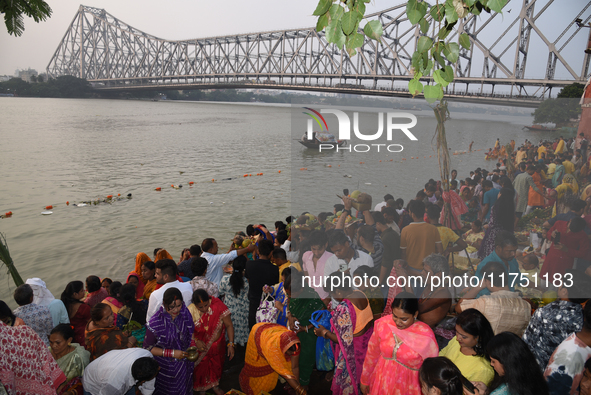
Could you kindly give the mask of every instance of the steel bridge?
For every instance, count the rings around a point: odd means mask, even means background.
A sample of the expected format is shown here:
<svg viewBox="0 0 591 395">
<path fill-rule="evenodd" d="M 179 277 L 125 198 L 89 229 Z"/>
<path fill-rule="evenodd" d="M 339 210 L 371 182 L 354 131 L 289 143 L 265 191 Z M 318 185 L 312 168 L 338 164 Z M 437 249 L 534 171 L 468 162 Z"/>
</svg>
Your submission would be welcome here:
<svg viewBox="0 0 591 395">
<path fill-rule="evenodd" d="M 422 32 L 411 25 L 406 16 L 405 3 L 368 16 L 381 22 L 385 31 L 380 41 L 366 39 L 356 55 L 352 57 L 326 41 L 324 32 L 316 32 L 315 28 L 274 31 L 177 41 L 161 39 L 129 26 L 104 10 L 81 5 L 47 67 L 48 77 L 71 75 L 87 79 L 98 90 L 112 91 L 125 90 L 250 89 L 278 89 L 409 97 L 407 83 L 412 77 L 411 58 Z M 571 2 L 567 6 L 560 0 L 509 0 L 502 15 L 485 13 L 478 17 L 472 16 L 460 21 L 445 41 L 457 41 L 459 33 L 467 33 L 472 44 L 470 50 L 461 49 L 460 58 L 454 68 L 455 81 L 446 88 L 446 96 L 451 99 L 493 103 L 531 106 L 550 96 L 553 88 L 559 88 L 577 82 L 585 84 L 589 76 L 590 55 L 583 52 L 586 48 L 591 3 Z M 553 23 L 553 13 L 571 9 L 562 26 Z M 535 49 L 529 44 L 536 38 Z"/>
</svg>

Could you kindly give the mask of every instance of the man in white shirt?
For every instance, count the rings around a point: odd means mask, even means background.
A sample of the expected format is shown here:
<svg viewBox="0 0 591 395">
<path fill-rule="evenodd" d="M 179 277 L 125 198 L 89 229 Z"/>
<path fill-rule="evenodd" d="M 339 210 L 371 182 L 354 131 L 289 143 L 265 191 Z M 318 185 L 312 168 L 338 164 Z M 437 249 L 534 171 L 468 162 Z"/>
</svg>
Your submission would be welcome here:
<svg viewBox="0 0 591 395">
<path fill-rule="evenodd" d="M 163 259 L 155 263 L 155 277 L 158 284 L 162 284 L 162 287 L 152 292 L 149 299 L 149 303 L 147 312 L 146 321 L 149 321 L 151 317 L 155 314 L 162 305 L 163 296 L 165 291 L 170 288 L 177 288 L 182 294 L 186 306 L 190 306 L 193 292 L 191 283 L 182 283 L 176 279 L 177 271 L 177 265 L 173 260 Z"/>
<path fill-rule="evenodd" d="M 372 259 L 367 253 L 353 249 L 349 239 L 343 231 L 335 231 L 329 239 L 329 249 L 335 254 L 327 259 L 324 270 L 324 276 L 327 276 L 335 272 L 340 271 L 352 275 L 358 267 L 366 265 L 364 266 L 375 267 Z"/>
<path fill-rule="evenodd" d="M 219 286 L 223 275 L 223 266 L 237 258 L 237 256 L 245 254 L 254 251 L 256 247 L 254 243 L 245 248 L 230 251 L 229 253 L 217 255 L 218 251 L 218 245 L 216 240 L 212 238 L 207 238 L 203 240 L 201 247 L 203 252 L 200 256 L 208 261 L 208 266 L 206 274 L 206 279 Z"/>
<path fill-rule="evenodd" d="M 380 203 L 379 203 L 375 206 L 374 211 L 380 212 L 382 209 L 382 207 L 386 207 L 387 203 L 388 200 L 392 200 L 395 198 L 390 194 L 386 194 L 384 197 L 384 201 Z"/>
<path fill-rule="evenodd" d="M 114 395 L 135 394 L 135 387 L 137 387 L 143 395 L 150 395 L 154 392 L 155 386 L 155 379 L 159 370 L 159 365 L 154 359 L 150 351 L 139 348 L 132 348 L 120 350 L 112 350 L 92 362 L 85 368 L 82 380 L 85 393 L 89 393 L 92 395 Z"/>
</svg>

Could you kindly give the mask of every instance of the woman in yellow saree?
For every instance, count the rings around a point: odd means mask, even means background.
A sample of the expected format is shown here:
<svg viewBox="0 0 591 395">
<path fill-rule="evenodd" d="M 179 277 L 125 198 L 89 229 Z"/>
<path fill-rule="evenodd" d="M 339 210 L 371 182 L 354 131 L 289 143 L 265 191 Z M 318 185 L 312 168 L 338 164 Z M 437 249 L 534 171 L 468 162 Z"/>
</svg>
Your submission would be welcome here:
<svg viewBox="0 0 591 395">
<path fill-rule="evenodd" d="M 573 200 L 578 199 L 579 186 L 575 178 L 572 174 L 565 174 L 560 185 L 555 188 L 557 195 L 557 199 L 552 212 L 552 218 L 558 214 L 567 213 Z"/>
<path fill-rule="evenodd" d="M 294 332 L 281 325 L 268 323 L 257 323 L 251 330 L 246 350 L 245 363 L 239 377 L 241 389 L 248 395 L 259 395 L 262 391 L 269 392 L 275 388 L 280 374 L 299 395 L 306 394 L 305 389 L 299 384 L 299 363 L 300 341 Z"/>
</svg>

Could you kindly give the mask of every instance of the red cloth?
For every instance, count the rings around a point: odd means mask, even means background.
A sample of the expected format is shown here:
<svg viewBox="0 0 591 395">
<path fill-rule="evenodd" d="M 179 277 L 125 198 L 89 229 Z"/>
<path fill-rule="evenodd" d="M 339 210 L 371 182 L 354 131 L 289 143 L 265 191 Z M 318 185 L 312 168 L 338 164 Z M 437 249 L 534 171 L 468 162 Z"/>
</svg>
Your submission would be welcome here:
<svg viewBox="0 0 591 395">
<path fill-rule="evenodd" d="M 35 331 L 26 325 L 11 327 L 0 321 L 0 380 L 9 394 L 26 394 L 55 395 L 57 388 L 67 379 L 52 356 L 47 346 L 40 338 Z"/>
<path fill-rule="evenodd" d="M 107 297 L 109 296 L 107 290 L 101 287 L 99 290 L 92 292 L 87 294 L 86 299 L 85 297 L 84 302 L 92 308 L 93 307 L 97 304 L 101 302 Z"/>
<path fill-rule="evenodd" d="M 445 202 L 449 202 L 451 206 L 452 216 L 451 218 L 450 216 L 451 224 L 452 225 L 444 223 L 445 213 L 445 205 L 441 213 L 439 223 L 452 229 L 453 230 L 457 230 L 461 228 L 461 224 L 460 216 L 468 211 L 466 204 L 460 196 L 454 191 L 449 191 L 447 192 L 443 192 L 442 197 Z"/>
<path fill-rule="evenodd" d="M 140 275 L 134 270 L 128 274 L 126 281 L 126 283 L 129 283 L 130 276 L 134 276 L 138 278 L 138 285 L 136 289 L 136 299 L 143 299 L 143 296 L 145 285 L 143 281 L 142 276 Z"/>
<path fill-rule="evenodd" d="M 85 329 L 87 324 L 91 317 L 90 312 L 91 308 L 83 302 L 79 307 L 74 317 L 70 317 L 70 323 L 74 328 L 75 337 L 74 340 L 75 343 L 79 343 L 81 346 L 85 346 Z"/>
<path fill-rule="evenodd" d="M 556 230 L 561 233 L 560 244 L 567 246 L 568 251 L 558 250 L 553 242 L 543 264 L 540 274 L 542 276 L 548 273 L 551 279 L 554 273 L 559 273 L 563 275 L 567 269 L 572 269 L 574 262 L 574 258 L 584 258 L 587 254 L 589 247 L 588 237 L 584 231 L 576 232 L 577 233 L 568 231 L 568 221 L 557 221 L 547 233 L 546 237 L 550 240 L 552 236 L 552 232 Z"/>
<path fill-rule="evenodd" d="M 195 365 L 193 377 L 193 391 L 205 391 L 218 385 L 222 374 L 226 351 L 225 326 L 222 319 L 230 314 L 230 312 L 224 303 L 217 298 L 213 297 L 211 299 L 210 311 L 202 315 L 200 320 L 196 324 L 194 334 L 194 339 L 204 341 L 207 350 L 205 355 L 200 355 Z"/>
</svg>

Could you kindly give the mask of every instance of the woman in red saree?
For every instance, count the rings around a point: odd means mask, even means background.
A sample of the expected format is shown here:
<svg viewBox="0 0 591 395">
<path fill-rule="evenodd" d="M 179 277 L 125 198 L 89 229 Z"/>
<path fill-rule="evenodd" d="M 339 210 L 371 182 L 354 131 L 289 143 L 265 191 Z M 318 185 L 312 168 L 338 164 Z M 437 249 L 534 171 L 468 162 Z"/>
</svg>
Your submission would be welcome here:
<svg viewBox="0 0 591 395">
<path fill-rule="evenodd" d="M 75 333 L 74 342 L 80 344 L 81 346 L 85 346 L 85 329 L 88 322 L 91 318 L 91 307 L 81 301 L 85 294 L 84 283 L 81 281 L 73 281 L 68 283 L 61 295 L 61 299 L 67 309 L 70 323 L 74 328 Z"/>
<path fill-rule="evenodd" d="M 376 320 L 374 331 L 369 343 L 361 377 L 361 390 L 363 394 L 387 395 L 421 395 L 421 386 L 419 380 L 419 370 L 425 358 L 438 357 L 438 348 L 434 333 L 428 325 L 416 320 L 418 313 L 418 301 L 413 294 L 403 292 L 396 297 L 392 305 L 392 315 Z"/>
<path fill-rule="evenodd" d="M 141 300 L 143 297 L 145 286 L 143 279 L 141 275 L 134 271 L 133 271 L 128 274 L 126 281 L 127 284 L 132 284 L 136 289 L 136 299 L 137 299 Z"/>
<path fill-rule="evenodd" d="M 584 229 L 586 225 L 586 221 L 578 216 L 568 221 L 556 221 L 545 237 L 553 242 L 546 256 L 544 263 L 540 272 L 540 276 L 548 274 L 552 279 L 555 273 L 563 275 L 567 269 L 572 269 L 575 258 L 585 258 L 589 249 L 589 241 Z M 560 238 L 558 243 L 554 241 L 559 233 Z"/>
<path fill-rule="evenodd" d="M 227 354 L 230 360 L 234 357 L 234 331 L 228 308 L 218 298 L 211 296 L 203 289 L 197 289 L 193 294 L 192 303 L 189 307 L 195 326 L 194 336 L 196 347 L 200 353 L 195 363 L 193 378 L 193 390 L 203 394 L 211 388 L 218 395 L 225 394 L 219 387 L 219 381 L 221 377 L 227 348 Z M 228 334 L 229 342 L 226 349 L 226 330 Z"/>
</svg>

